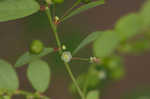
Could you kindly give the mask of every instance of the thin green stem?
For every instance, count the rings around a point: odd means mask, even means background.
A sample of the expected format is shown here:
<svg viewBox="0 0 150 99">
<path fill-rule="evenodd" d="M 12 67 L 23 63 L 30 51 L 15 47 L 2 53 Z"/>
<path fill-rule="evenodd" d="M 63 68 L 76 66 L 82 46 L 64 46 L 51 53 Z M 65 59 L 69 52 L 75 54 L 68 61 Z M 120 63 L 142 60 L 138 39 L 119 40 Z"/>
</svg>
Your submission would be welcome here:
<svg viewBox="0 0 150 99">
<path fill-rule="evenodd" d="M 50 24 L 56 39 L 57 44 L 59 48 L 61 48 L 61 44 L 57 31 L 57 29 L 54 23 L 53 22 L 49 8 L 47 8 L 46 11 L 47 17 L 48 15 L 49 22 Z M 62 50 L 59 50 L 60 55 L 62 52 Z"/>
<path fill-rule="evenodd" d="M 61 55 L 63 51 L 62 51 L 61 47 L 61 43 L 58 35 L 56 26 L 53 22 L 50 10 L 49 9 L 48 7 L 46 10 L 46 13 L 48 17 L 51 27 L 55 36 L 58 47 L 60 48 L 59 53 Z M 64 64 L 72 80 L 76 87 L 79 94 L 81 98 L 81 99 L 85 99 L 85 97 L 80 88 L 74 76 L 73 75 L 73 74 L 68 63 L 64 62 Z"/>
<path fill-rule="evenodd" d="M 76 60 L 85 61 L 91 61 L 89 60 L 91 59 L 87 58 L 75 57 L 73 57 L 72 60 Z"/>
<path fill-rule="evenodd" d="M 73 75 L 73 74 L 68 63 L 64 63 L 67 70 L 73 82 L 76 87 L 78 92 L 81 97 L 81 99 L 85 99 L 85 97 L 78 84 L 74 76 Z"/>
<path fill-rule="evenodd" d="M 70 9 L 67 10 L 64 15 L 60 18 L 60 22 L 62 22 L 65 16 L 67 16 L 74 8 L 80 4 L 80 0 L 77 0 Z"/>
</svg>

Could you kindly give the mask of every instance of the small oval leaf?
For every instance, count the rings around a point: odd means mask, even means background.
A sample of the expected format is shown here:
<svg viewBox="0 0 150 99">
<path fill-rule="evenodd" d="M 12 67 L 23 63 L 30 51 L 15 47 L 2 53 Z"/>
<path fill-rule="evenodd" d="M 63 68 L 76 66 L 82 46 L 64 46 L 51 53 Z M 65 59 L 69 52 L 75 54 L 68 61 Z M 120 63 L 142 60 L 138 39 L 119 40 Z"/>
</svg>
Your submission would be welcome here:
<svg viewBox="0 0 150 99">
<path fill-rule="evenodd" d="M 132 37 L 133 37 L 139 33 L 141 33 L 142 26 L 142 22 L 140 17 L 136 14 L 132 13 L 133 14 L 130 14 L 121 18 L 117 23 L 115 27 L 115 29 L 118 34 L 123 39 L 121 40 L 126 40 Z"/>
<path fill-rule="evenodd" d="M 101 58 L 104 57 L 108 56 L 109 55 L 113 53 L 111 52 L 115 52 L 114 51 L 118 46 L 120 43 L 120 38 L 116 32 L 110 31 L 106 31 L 101 35 L 100 35 L 96 41 L 95 41 L 93 46 L 94 48 L 93 49 L 96 56 Z"/>
<path fill-rule="evenodd" d="M 63 21 L 70 18 L 71 17 L 78 14 L 91 8 L 93 8 L 100 5 L 104 4 L 104 0 L 97 0 L 99 1 L 92 2 L 84 5 L 78 8 L 71 12 L 68 16 L 64 17 L 65 18 L 61 21 Z"/>
<path fill-rule="evenodd" d="M 37 60 L 29 64 L 28 71 L 27 69 L 27 74 L 28 78 L 35 90 L 39 92 L 43 92 L 48 88 L 50 80 L 50 69 L 48 65 L 45 61 L 39 60 Z"/>
<path fill-rule="evenodd" d="M 20 57 L 17 61 L 15 65 L 15 67 L 19 67 L 29 63 L 42 57 L 48 55 L 48 54 L 53 52 L 54 51 L 53 48 L 44 48 L 44 49 L 41 53 L 36 55 L 37 54 L 32 54 L 29 52 L 27 52 Z"/>
<path fill-rule="evenodd" d="M 30 15 L 38 11 L 40 8 L 39 4 L 34 0 L 1 0 L 0 3 L 0 14 L 1 12 L 0 17 L 0 22 L 8 21 L 10 20 L 14 20 L 20 18 L 22 18 Z"/>
<path fill-rule="evenodd" d="M 100 37 L 98 36 L 104 32 L 98 31 L 96 32 L 94 32 L 87 36 L 78 46 L 73 52 L 73 56 L 75 54 L 82 48 L 88 44 L 92 42 L 98 38 L 96 37 Z"/>
<path fill-rule="evenodd" d="M 19 83 L 17 75 L 15 71 L 10 64 L 3 60 L 0 60 L 0 89 L 15 90 L 17 90 L 19 86 Z"/>
</svg>

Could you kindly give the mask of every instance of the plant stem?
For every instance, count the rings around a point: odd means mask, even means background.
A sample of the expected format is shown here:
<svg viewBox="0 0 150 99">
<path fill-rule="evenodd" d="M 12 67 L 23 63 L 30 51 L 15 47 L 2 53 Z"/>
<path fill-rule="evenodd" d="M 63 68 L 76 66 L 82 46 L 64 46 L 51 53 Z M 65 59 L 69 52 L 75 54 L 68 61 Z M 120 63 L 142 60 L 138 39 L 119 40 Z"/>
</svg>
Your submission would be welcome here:
<svg viewBox="0 0 150 99">
<path fill-rule="evenodd" d="M 81 99 L 85 99 L 85 97 L 78 84 L 74 76 L 73 75 L 73 74 L 70 68 L 69 64 L 64 62 L 66 68 L 73 82 L 76 87 L 78 92 L 81 97 Z"/>
<path fill-rule="evenodd" d="M 63 51 L 62 51 L 61 47 L 61 43 L 57 32 L 57 29 L 53 22 L 50 10 L 49 9 L 48 7 L 46 10 L 46 13 L 48 17 L 51 27 L 55 36 L 58 47 L 60 48 L 59 53 L 61 55 Z M 81 90 L 72 72 L 68 63 L 64 62 L 64 64 L 73 82 L 76 87 L 79 94 L 81 98 L 81 99 L 85 99 L 84 95 Z"/>
<path fill-rule="evenodd" d="M 80 4 L 80 0 L 77 0 L 72 6 L 71 8 L 66 11 L 64 15 L 60 18 L 60 22 L 62 22 L 65 16 L 67 16 L 74 8 Z"/>
<path fill-rule="evenodd" d="M 49 22 L 50 24 L 56 39 L 57 44 L 60 49 L 61 49 L 61 43 L 58 35 L 56 26 L 54 25 L 51 14 L 49 8 L 47 8 L 46 11 L 47 17 L 48 15 Z M 62 52 L 62 50 L 59 50 L 60 55 Z"/>
<path fill-rule="evenodd" d="M 89 60 L 91 59 L 87 58 L 75 57 L 73 57 L 72 60 L 76 60 L 85 61 L 91 61 Z"/>
</svg>

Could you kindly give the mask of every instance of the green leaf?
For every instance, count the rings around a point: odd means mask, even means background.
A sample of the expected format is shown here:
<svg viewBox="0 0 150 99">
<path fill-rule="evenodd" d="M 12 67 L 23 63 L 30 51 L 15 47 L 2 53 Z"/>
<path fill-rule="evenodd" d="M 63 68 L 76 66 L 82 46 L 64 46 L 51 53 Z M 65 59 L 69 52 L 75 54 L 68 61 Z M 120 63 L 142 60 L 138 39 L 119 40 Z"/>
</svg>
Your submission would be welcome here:
<svg viewBox="0 0 150 99">
<path fill-rule="evenodd" d="M 19 86 L 19 83 L 17 75 L 15 71 L 12 67 L 11 64 L 10 64 L 3 60 L 0 60 L 0 89 L 15 90 L 17 90 Z"/>
<path fill-rule="evenodd" d="M 121 18 L 117 23 L 115 29 L 118 34 L 123 39 L 121 40 L 126 40 L 136 35 L 141 32 L 142 24 L 141 18 L 137 15 L 133 13 L 131 14 L 130 14 Z"/>
<path fill-rule="evenodd" d="M 99 91 L 95 90 L 94 91 L 90 91 L 87 95 L 86 99 L 99 99 Z"/>
<path fill-rule="evenodd" d="M 141 9 L 141 10 L 140 14 L 143 21 L 143 27 L 148 28 L 150 27 L 150 12 L 149 14 L 150 8 L 150 0 L 147 0 Z"/>
<path fill-rule="evenodd" d="M 54 51 L 53 48 L 45 48 L 41 53 L 36 55 L 37 54 L 32 54 L 29 52 L 27 52 L 20 57 L 17 61 L 15 65 L 15 67 L 19 67 L 29 63 L 42 57 L 48 55 L 48 54 L 53 52 Z"/>
<path fill-rule="evenodd" d="M 116 48 L 117 48 L 120 43 L 120 39 L 119 35 L 115 32 L 111 31 L 106 31 L 101 35 L 100 35 L 96 41 L 94 43 L 93 48 L 94 52 L 97 57 L 102 58 L 107 56 L 113 53 Z"/>
<path fill-rule="evenodd" d="M 115 29 L 118 34 L 123 39 L 121 40 L 126 40 L 132 37 L 141 32 L 142 24 L 141 18 L 137 15 L 133 13 L 131 14 L 130 14 L 121 18 L 117 23 Z"/>
<path fill-rule="evenodd" d="M 104 4 L 104 0 L 97 0 L 99 1 L 92 2 L 84 5 L 78 8 L 73 11 L 67 16 L 61 21 L 63 21 L 70 18 L 71 17 L 78 14 L 91 8 L 93 8 L 100 5 Z"/>
<path fill-rule="evenodd" d="M 146 51 L 150 50 L 150 40 L 145 38 L 141 38 L 143 39 L 140 39 L 137 41 L 130 42 L 129 44 L 125 44 L 120 47 L 119 50 L 121 53 L 128 54 L 140 54 Z"/>
<path fill-rule="evenodd" d="M 102 32 L 98 31 L 96 32 L 94 32 L 87 36 L 78 46 L 73 52 L 73 56 L 75 54 L 82 48 L 88 44 L 92 42 L 97 39 L 97 36 L 98 38 L 101 33 L 102 35 Z"/>
<path fill-rule="evenodd" d="M 29 64 L 28 70 L 27 71 L 27 75 L 29 80 L 34 88 L 35 89 L 37 90 L 35 91 L 42 92 L 43 92 L 48 88 L 50 80 L 50 69 L 48 65 L 45 61 L 39 60 L 37 60 Z"/>
<path fill-rule="evenodd" d="M 0 0 L 0 14 L 1 12 L 0 17 L 0 22 L 8 21 L 10 20 L 14 20 L 16 19 L 25 17 L 30 15 L 38 11 L 40 8 L 39 4 L 34 0 Z"/>
</svg>

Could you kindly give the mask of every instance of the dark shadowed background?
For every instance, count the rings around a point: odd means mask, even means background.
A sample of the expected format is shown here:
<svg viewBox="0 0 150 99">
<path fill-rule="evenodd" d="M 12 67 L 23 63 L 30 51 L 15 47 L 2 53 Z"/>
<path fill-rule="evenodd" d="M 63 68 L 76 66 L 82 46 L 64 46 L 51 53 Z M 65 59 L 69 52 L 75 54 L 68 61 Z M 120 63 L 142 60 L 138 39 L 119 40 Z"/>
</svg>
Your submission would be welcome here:
<svg viewBox="0 0 150 99">
<path fill-rule="evenodd" d="M 70 50 L 74 49 L 81 40 L 88 34 L 95 31 L 100 30 L 112 29 L 116 21 L 122 16 L 127 14 L 131 12 L 136 12 L 140 8 L 144 1 L 145 0 L 107 0 L 105 5 L 94 8 L 89 10 L 66 21 L 60 25 L 59 29 L 60 33 L 59 34 L 62 41 Z M 55 40 L 51 31 L 48 25 L 47 17 L 42 13 L 37 13 L 32 16 L 27 17 L 19 20 L 6 22 L 4 23 L 0 23 L 0 58 L 5 59 L 11 63 L 14 64 L 18 57 L 27 50 L 28 50 L 28 46 L 31 41 L 35 39 L 39 39 L 43 41 L 46 46 L 56 47 Z M 150 71 L 150 52 L 146 52 L 140 56 L 125 56 L 125 60 L 126 76 L 120 81 L 109 84 L 104 90 L 102 94 L 102 99 L 122 99 L 123 96 L 128 93 L 132 90 L 139 87 L 145 89 L 149 87 L 150 83 L 150 77 L 149 79 Z M 55 53 L 45 58 L 49 63 L 51 67 L 52 71 L 52 77 L 51 84 L 46 94 L 52 98 L 50 99 L 72 99 L 72 97 L 68 90 L 68 85 L 71 81 L 63 65 L 59 61 L 56 57 Z M 34 91 L 28 81 L 26 77 L 26 66 L 18 69 L 17 70 L 20 77 L 20 81 L 21 83 L 20 88 L 29 91 Z M 74 62 L 71 68 L 75 74 L 77 76 L 81 71 L 85 71 L 85 69 L 88 63 L 80 62 Z M 60 5 L 57 9 L 58 15 L 59 16 L 73 4 L 73 1 L 69 0 L 66 0 L 64 5 Z M 84 56 L 88 57 L 92 55 L 92 49 L 89 45 L 86 49 L 82 49 L 76 56 Z M 150 99 L 148 98 L 139 98 L 142 99 Z"/>
</svg>

